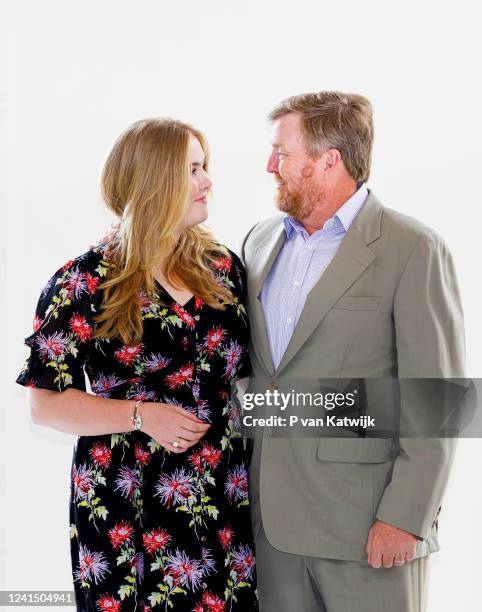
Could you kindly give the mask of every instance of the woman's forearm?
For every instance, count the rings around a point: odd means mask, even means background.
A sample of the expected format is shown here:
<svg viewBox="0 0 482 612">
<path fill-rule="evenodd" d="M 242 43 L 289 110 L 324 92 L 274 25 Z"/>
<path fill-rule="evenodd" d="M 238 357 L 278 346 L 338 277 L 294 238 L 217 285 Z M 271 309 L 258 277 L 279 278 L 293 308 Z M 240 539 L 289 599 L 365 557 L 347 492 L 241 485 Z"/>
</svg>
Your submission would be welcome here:
<svg viewBox="0 0 482 612">
<path fill-rule="evenodd" d="M 29 402 L 33 423 L 52 428 L 65 433 L 90 436 L 129 432 L 133 429 L 131 418 L 135 404 L 135 400 L 126 400 L 106 399 L 75 389 L 70 389 L 60 392 L 43 389 L 28 389 Z"/>
</svg>

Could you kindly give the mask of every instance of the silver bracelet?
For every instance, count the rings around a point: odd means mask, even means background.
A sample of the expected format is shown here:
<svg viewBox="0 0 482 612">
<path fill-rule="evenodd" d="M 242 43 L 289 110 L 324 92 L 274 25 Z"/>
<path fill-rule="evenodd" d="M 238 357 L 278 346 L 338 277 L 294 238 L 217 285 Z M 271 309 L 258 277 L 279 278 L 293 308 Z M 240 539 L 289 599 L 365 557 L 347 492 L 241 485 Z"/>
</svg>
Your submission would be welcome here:
<svg viewBox="0 0 482 612">
<path fill-rule="evenodd" d="M 135 405 L 133 413 L 131 417 L 131 418 L 133 425 L 135 431 L 139 431 L 141 429 L 142 425 L 142 418 L 139 410 L 141 405 L 143 404 L 142 400 L 138 400 Z"/>
</svg>

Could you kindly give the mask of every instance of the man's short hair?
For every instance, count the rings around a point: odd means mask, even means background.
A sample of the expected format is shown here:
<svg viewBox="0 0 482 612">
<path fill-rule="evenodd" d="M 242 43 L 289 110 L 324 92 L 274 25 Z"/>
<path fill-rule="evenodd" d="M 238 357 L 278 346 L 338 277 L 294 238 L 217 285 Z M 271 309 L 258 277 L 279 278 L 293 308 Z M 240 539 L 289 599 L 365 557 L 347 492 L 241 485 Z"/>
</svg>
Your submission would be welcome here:
<svg viewBox="0 0 482 612">
<path fill-rule="evenodd" d="M 367 181 L 370 171 L 373 139 L 374 135 L 372 109 L 371 103 L 364 96 L 333 91 L 323 91 L 316 93 L 308 93 L 290 97 L 284 100 L 269 113 L 268 119 L 273 121 L 291 112 L 300 114 L 304 140 L 307 151 L 311 156 L 316 158 L 329 148 L 335 148 L 339 150 L 346 169 L 352 178 L 358 181 Z"/>
</svg>

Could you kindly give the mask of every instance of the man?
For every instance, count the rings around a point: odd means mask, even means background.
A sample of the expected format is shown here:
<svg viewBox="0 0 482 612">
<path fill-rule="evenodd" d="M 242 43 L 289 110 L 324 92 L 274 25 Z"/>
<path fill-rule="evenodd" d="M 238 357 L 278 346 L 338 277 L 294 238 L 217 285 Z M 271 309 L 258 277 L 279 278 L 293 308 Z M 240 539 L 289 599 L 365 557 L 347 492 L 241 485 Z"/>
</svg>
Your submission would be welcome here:
<svg viewBox="0 0 482 612">
<path fill-rule="evenodd" d="M 254 226 L 243 242 L 243 255 L 248 273 L 249 310 L 252 333 L 252 377 L 267 380 L 272 391 L 289 379 L 434 378 L 464 377 L 464 340 L 462 310 L 451 256 L 439 235 L 417 221 L 384 207 L 368 187 L 373 137 L 372 108 L 367 98 L 330 91 L 288 98 L 272 111 L 272 149 L 267 169 L 276 179 L 279 214 Z M 436 537 L 437 519 L 454 451 L 453 440 L 442 438 L 273 438 L 267 429 L 255 442 L 250 472 L 250 493 L 258 572 L 261 612 L 420 612 L 425 606 L 429 554 L 438 549 Z M 409 398 L 401 394 L 401 410 L 408 406 Z"/>
</svg>

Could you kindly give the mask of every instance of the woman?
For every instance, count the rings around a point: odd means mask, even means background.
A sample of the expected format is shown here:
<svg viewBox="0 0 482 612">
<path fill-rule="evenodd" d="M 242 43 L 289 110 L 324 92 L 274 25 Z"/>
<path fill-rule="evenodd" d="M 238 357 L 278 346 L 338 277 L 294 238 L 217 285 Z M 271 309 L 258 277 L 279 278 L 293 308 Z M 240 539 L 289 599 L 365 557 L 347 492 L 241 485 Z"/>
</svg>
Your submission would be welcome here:
<svg viewBox="0 0 482 612">
<path fill-rule="evenodd" d="M 31 353 L 17 382 L 28 387 L 33 422 L 80 436 L 74 449 L 70 507 L 72 565 L 78 610 L 166 610 L 194 612 L 256 609 L 253 545 L 250 527 L 246 471 L 249 454 L 235 429 L 236 416 L 230 404 L 230 382 L 248 373 L 248 326 L 244 304 L 246 285 L 244 269 L 236 255 L 214 241 L 208 232 L 199 226 L 206 218 L 209 187 L 207 145 L 201 133 L 189 126 L 167 118 L 139 121 L 125 131 L 114 145 L 103 170 L 102 186 L 105 203 L 121 221 L 116 237 L 91 249 L 58 269 L 41 294 L 34 321 L 34 333 L 25 340 Z M 84 368 L 93 393 L 86 393 Z"/>
</svg>

